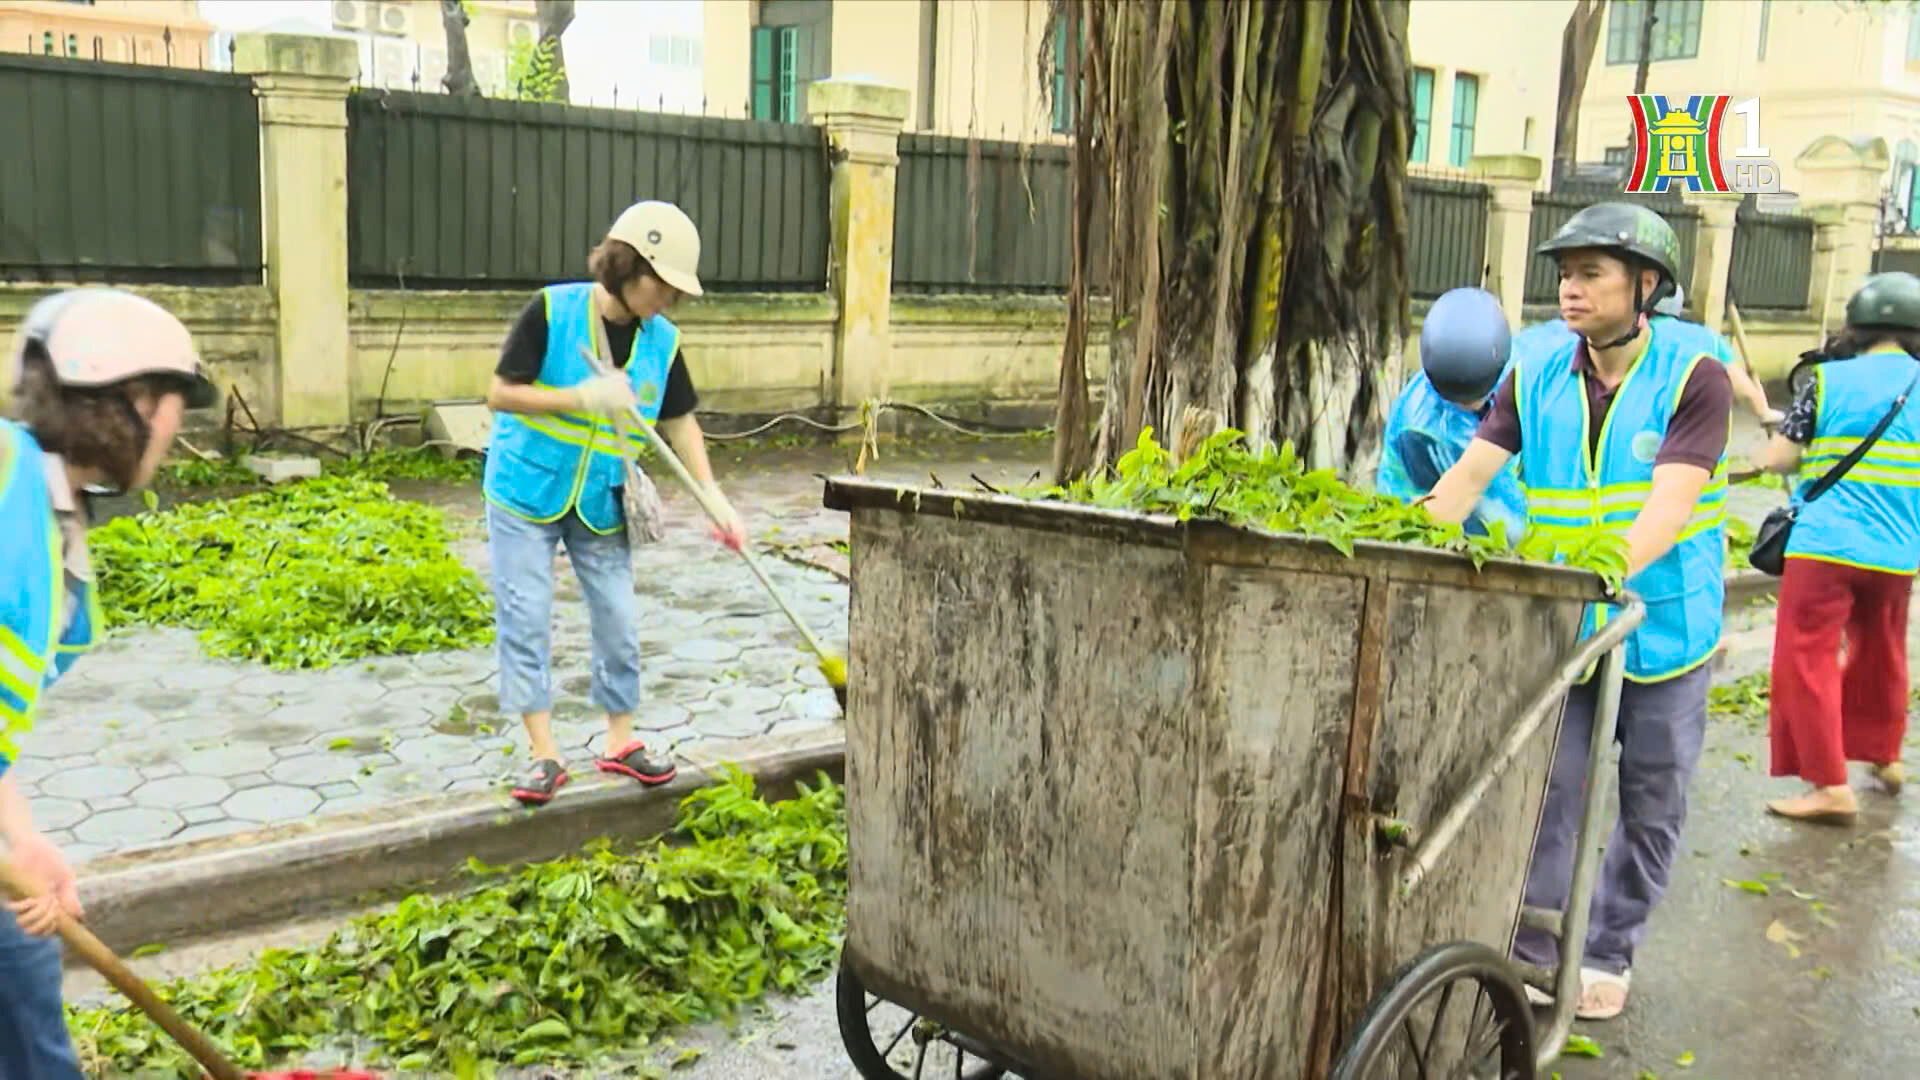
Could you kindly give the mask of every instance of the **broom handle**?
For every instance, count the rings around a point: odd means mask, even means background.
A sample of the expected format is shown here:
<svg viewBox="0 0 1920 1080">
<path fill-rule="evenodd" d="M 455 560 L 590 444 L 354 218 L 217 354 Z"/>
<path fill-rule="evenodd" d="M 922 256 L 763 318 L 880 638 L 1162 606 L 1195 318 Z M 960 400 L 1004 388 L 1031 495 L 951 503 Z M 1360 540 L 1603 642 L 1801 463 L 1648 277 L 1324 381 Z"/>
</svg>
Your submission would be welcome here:
<svg viewBox="0 0 1920 1080">
<path fill-rule="evenodd" d="M 680 482 L 689 490 L 717 527 L 724 516 L 710 492 L 695 480 L 666 442 L 640 412 L 637 406 L 630 409 L 631 417 L 654 452 L 667 463 Z M 767 592 L 800 633 L 814 653 L 824 660 L 831 656 L 743 545 L 736 553 L 753 573 Z M 582 353 L 597 372 L 604 374 L 611 370 L 595 353 L 583 348 Z"/>
<path fill-rule="evenodd" d="M 67 944 L 179 1044 L 217 1080 L 246 1080 L 247 1075 L 226 1057 L 206 1036 L 183 1019 L 88 929 L 62 912 L 59 923 L 59 934 Z M 0 888 L 17 900 L 37 899 L 41 892 L 8 860 L 0 856 Z"/>
</svg>

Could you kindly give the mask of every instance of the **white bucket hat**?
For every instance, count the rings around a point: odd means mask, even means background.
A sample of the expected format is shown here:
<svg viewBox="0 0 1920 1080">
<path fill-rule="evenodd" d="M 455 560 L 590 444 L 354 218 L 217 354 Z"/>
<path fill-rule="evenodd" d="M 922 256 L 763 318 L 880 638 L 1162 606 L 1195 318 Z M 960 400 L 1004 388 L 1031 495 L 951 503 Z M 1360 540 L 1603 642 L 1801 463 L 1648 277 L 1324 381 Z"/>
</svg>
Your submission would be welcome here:
<svg viewBox="0 0 1920 1080">
<path fill-rule="evenodd" d="M 608 231 L 608 237 L 629 244 L 647 261 L 662 281 L 688 295 L 698 296 L 704 293 L 697 274 L 701 246 L 698 230 L 689 216 L 673 203 L 649 200 L 634 204 L 621 213 Z"/>
</svg>

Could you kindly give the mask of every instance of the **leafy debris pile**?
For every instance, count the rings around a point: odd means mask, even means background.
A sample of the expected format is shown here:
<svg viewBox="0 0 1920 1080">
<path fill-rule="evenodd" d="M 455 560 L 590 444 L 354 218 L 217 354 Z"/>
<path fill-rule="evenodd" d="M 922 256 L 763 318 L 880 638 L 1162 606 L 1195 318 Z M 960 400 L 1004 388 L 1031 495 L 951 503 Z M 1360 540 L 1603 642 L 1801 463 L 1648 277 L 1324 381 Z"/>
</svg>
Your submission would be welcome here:
<svg viewBox="0 0 1920 1080">
<path fill-rule="evenodd" d="M 402 480 L 453 483 L 475 483 L 480 479 L 483 459 L 477 455 L 448 459 L 431 448 L 385 448 L 348 457 L 326 457 L 321 460 L 323 474 L 375 480 Z M 154 487 L 167 491 L 263 486 L 263 479 L 235 458 L 213 458 L 205 460 L 187 459 L 165 463 L 155 474 Z"/>
<path fill-rule="evenodd" d="M 351 477 L 322 477 L 225 500 L 180 505 L 170 510 L 116 519 L 93 530 L 90 539 L 108 625 L 169 625 L 196 628 L 211 655 L 259 660 L 277 668 L 318 668 L 371 655 L 393 655 L 482 646 L 493 640 L 493 617 L 489 589 L 452 551 L 445 517 L 439 509 L 392 498 L 383 483 Z"/>
<path fill-rule="evenodd" d="M 338 1066 L 342 1048 L 359 1047 L 368 1063 L 414 1074 L 486 1077 L 499 1065 L 584 1065 L 640 1049 L 669 1026 L 725 1017 L 771 988 L 795 991 L 833 969 L 844 915 L 847 861 L 843 790 L 824 775 L 791 799 L 769 803 L 756 794 L 752 777 L 732 768 L 725 779 L 682 800 L 673 843 L 664 838 L 633 854 L 620 854 L 603 842 L 579 856 L 523 867 L 506 880 L 451 897 L 411 896 L 388 913 L 361 917 L 313 949 L 265 950 L 253 964 L 171 983 L 159 991 L 189 1022 L 204 1029 L 247 1070 L 290 1062 Z M 146 1017 L 131 1008 L 70 1009 L 69 1025 L 95 1074 L 197 1076 L 201 1073 Z"/>
<path fill-rule="evenodd" d="M 1624 539 L 1601 529 L 1589 530 L 1571 545 L 1536 532 L 1514 544 L 1497 521 L 1485 536 L 1470 536 L 1458 525 L 1438 522 L 1423 509 L 1380 494 L 1362 491 L 1343 482 L 1330 470 L 1305 470 L 1290 442 L 1255 454 L 1246 447 L 1244 433 L 1229 428 L 1218 432 L 1177 465 L 1146 428 L 1134 448 L 1120 458 L 1109 472 L 1083 478 L 1068 486 L 1033 487 L 1017 493 L 1027 498 L 1061 500 L 1189 520 L 1198 517 L 1274 532 L 1303 534 L 1323 540 L 1350 557 L 1358 540 L 1418 545 L 1463 554 L 1480 567 L 1489 558 L 1505 556 L 1543 562 L 1558 562 L 1597 573 L 1613 588 L 1621 586 L 1627 563 Z"/>
</svg>

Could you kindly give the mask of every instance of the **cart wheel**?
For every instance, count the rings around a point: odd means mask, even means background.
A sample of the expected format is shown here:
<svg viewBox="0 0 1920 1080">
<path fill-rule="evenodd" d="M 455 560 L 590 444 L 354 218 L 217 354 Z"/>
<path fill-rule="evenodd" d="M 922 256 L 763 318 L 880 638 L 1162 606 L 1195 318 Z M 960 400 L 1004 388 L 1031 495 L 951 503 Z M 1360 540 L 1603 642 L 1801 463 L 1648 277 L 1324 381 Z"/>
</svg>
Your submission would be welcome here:
<svg viewBox="0 0 1920 1080">
<path fill-rule="evenodd" d="M 1332 1080 L 1397 1080 L 1402 1076 L 1456 1080 L 1535 1080 L 1532 1016 L 1521 985 L 1504 956 L 1477 942 L 1457 942 L 1431 947 L 1401 971 L 1386 993 L 1371 1003 L 1359 1023 L 1357 1033 L 1334 1066 Z"/>
<path fill-rule="evenodd" d="M 845 960 L 844 950 L 836 981 L 836 1011 L 843 1043 L 852 1064 L 864 1080 L 996 1080 L 1006 1075 L 1003 1068 L 987 1060 L 961 1036 L 869 992 Z"/>
</svg>

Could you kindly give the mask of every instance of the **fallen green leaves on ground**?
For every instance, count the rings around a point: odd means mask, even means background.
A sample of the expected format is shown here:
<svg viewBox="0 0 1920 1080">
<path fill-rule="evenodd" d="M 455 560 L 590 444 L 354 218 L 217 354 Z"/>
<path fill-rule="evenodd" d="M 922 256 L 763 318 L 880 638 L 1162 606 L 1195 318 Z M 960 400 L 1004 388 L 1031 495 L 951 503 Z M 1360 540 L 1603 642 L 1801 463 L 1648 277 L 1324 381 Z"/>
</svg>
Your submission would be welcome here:
<svg viewBox="0 0 1920 1080">
<path fill-rule="evenodd" d="M 1726 567 L 1730 570 L 1746 570 L 1751 569 L 1748 562 L 1755 538 L 1755 528 L 1744 520 L 1730 514 L 1725 517 L 1726 553 Z"/>
<path fill-rule="evenodd" d="M 109 625 L 147 624 L 194 627 L 211 655 L 256 659 L 277 668 L 325 667 L 355 658 L 482 646 L 493 639 L 492 600 L 485 584 L 453 554 L 442 510 L 392 498 L 383 483 L 348 477 L 320 477 L 222 501 L 183 504 L 166 511 L 116 519 L 93 530 L 90 539 Z"/>
<path fill-rule="evenodd" d="M 313 949 L 267 950 L 252 964 L 166 985 L 161 995 L 249 1069 L 280 1063 L 342 1064 L 327 1056 L 357 1045 L 368 1063 L 409 1073 L 483 1078 L 495 1064 L 580 1065 L 642 1049 L 665 1027 L 727 1016 L 771 988 L 796 991 L 833 968 L 844 915 L 846 854 L 843 790 L 824 775 L 791 799 L 770 803 L 756 794 L 752 777 L 731 768 L 724 781 L 692 793 L 682 803 L 674 835 L 626 855 L 602 843 L 583 856 L 526 866 L 505 881 L 449 897 L 411 896 L 387 914 L 359 918 Z M 148 1019 L 130 1007 L 69 1011 L 70 1027 L 94 1075 L 122 1076 L 141 1069 L 189 1078 L 200 1073 Z"/>
<path fill-rule="evenodd" d="M 435 481 L 449 483 L 478 483 L 484 460 L 476 455 L 448 459 L 432 448 L 386 448 L 348 457 L 328 456 L 320 459 L 323 474 L 377 480 Z M 263 479 L 240 461 L 238 457 L 176 460 L 162 465 L 155 473 L 154 487 L 169 491 L 264 486 Z"/>
<path fill-rule="evenodd" d="M 1763 731 L 1768 721 L 1770 702 L 1770 672 L 1762 671 L 1749 674 L 1732 681 L 1713 685 L 1709 692 L 1708 710 L 1710 719 L 1741 722 L 1750 729 Z"/>
<path fill-rule="evenodd" d="M 1586 533 L 1575 543 L 1558 543 L 1544 534 L 1531 534 L 1514 546 L 1496 521 L 1487 536 L 1469 536 L 1457 525 L 1436 522 L 1426 511 L 1384 495 L 1362 491 L 1340 481 L 1331 470 L 1306 470 L 1289 443 L 1255 454 L 1246 448 L 1243 433 L 1228 428 L 1213 435 L 1177 466 L 1148 429 L 1142 431 L 1135 449 L 1120 457 L 1111 473 L 1084 478 L 1067 487 L 1038 487 L 1016 492 L 1028 498 L 1063 500 L 1144 513 L 1217 519 L 1235 525 L 1317 537 L 1351 557 L 1357 540 L 1410 544 L 1465 554 L 1478 566 L 1493 557 L 1512 556 L 1540 562 L 1559 562 L 1595 572 L 1617 589 L 1627 566 L 1623 539 L 1598 529 Z"/>
</svg>

